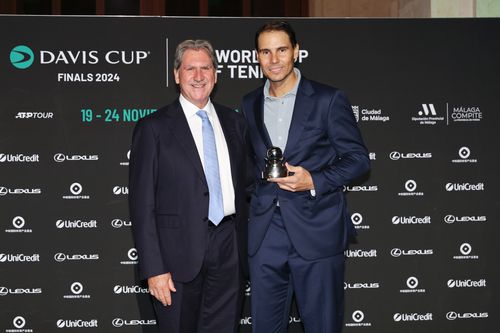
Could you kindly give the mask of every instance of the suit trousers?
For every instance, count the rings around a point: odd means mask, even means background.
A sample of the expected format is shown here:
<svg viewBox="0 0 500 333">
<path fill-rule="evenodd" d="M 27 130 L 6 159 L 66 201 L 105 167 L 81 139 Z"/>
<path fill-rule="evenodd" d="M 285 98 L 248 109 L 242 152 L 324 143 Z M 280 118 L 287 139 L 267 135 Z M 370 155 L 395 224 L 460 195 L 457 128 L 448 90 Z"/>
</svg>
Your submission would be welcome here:
<svg viewBox="0 0 500 333">
<path fill-rule="evenodd" d="M 257 253 L 249 258 L 251 286 L 251 301 L 253 333 L 279 333 L 286 332 L 289 319 L 291 301 L 294 293 L 302 322 L 306 333 L 338 333 L 342 330 L 344 307 L 344 274 L 345 258 L 343 253 L 333 256 L 310 260 L 300 257 L 290 241 L 280 211 L 280 207 L 276 207 L 272 220 L 262 243 Z"/>
<path fill-rule="evenodd" d="M 236 333 L 238 328 L 241 315 L 243 284 L 244 283 L 239 262 L 235 225 L 233 220 L 228 220 L 216 226 L 209 222 L 206 253 L 201 270 L 197 276 L 190 282 L 184 282 L 175 281 L 175 274 L 173 278 L 177 292 L 172 293 L 172 305 L 164 307 L 157 299 L 153 299 L 154 307 L 161 333 Z"/>
</svg>

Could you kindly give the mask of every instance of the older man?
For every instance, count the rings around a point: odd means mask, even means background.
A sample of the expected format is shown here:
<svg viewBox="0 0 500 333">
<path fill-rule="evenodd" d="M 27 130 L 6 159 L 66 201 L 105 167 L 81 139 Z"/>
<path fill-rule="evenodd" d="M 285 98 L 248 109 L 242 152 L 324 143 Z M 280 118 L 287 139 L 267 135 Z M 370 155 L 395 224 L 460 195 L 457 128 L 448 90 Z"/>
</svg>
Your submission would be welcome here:
<svg viewBox="0 0 500 333">
<path fill-rule="evenodd" d="M 243 279 L 241 275 L 245 272 L 247 213 L 245 194 L 245 122 L 241 115 L 221 105 L 212 103 L 210 95 L 217 81 L 216 60 L 211 44 L 204 40 L 186 40 L 178 45 L 175 56 L 174 67 L 175 80 L 180 89 L 180 96 L 172 103 L 138 122 L 133 135 L 130 164 L 129 201 L 134 235 L 139 255 L 140 277 L 147 279 L 161 333 L 211 333 L 236 332 L 239 320 Z"/>
</svg>

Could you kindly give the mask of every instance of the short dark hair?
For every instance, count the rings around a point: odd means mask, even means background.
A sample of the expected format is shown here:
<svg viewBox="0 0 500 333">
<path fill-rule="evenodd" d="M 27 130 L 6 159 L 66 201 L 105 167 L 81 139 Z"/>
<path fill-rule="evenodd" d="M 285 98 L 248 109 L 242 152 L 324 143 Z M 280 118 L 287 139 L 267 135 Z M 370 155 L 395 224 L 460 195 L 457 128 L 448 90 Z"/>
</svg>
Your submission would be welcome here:
<svg viewBox="0 0 500 333">
<path fill-rule="evenodd" d="M 256 31 L 255 38 L 255 47 L 258 52 L 258 40 L 260 35 L 265 32 L 277 31 L 281 31 L 285 32 L 288 36 L 293 48 L 296 48 L 297 42 L 295 32 L 291 26 L 287 21 L 274 21 L 266 23 L 262 26 Z"/>
</svg>

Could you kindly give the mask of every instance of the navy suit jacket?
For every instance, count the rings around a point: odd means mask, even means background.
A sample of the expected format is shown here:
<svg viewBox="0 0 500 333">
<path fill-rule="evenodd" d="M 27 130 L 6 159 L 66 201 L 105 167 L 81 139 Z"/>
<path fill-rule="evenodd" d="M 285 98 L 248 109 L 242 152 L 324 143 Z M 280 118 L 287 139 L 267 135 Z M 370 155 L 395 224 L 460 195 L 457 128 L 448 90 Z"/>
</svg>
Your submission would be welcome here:
<svg viewBox="0 0 500 333">
<path fill-rule="evenodd" d="M 135 241 L 139 256 L 139 271 L 142 279 L 168 272 L 172 273 L 173 279 L 184 283 L 192 280 L 200 271 L 206 248 L 208 225 L 209 192 L 201 160 L 179 100 L 140 120 L 135 127 L 132 142 L 129 177 L 129 205 Z M 248 208 L 245 193 L 246 161 L 245 136 L 246 126 L 242 115 L 224 106 L 214 104 L 228 146 L 235 196 L 236 216 L 235 220 L 240 258 L 243 272 L 247 272 L 246 261 Z"/>
<path fill-rule="evenodd" d="M 249 236 L 249 255 L 255 254 L 259 247 L 269 226 L 276 203 L 279 201 L 282 216 L 290 239 L 299 254 L 305 259 L 315 259 L 340 253 L 346 249 L 349 235 L 355 233 L 347 208 L 343 187 L 369 170 L 369 158 L 350 105 L 344 93 L 338 89 L 302 78 L 297 93 L 287 142 L 283 154 L 286 161 L 295 166 L 301 166 L 311 173 L 316 193 L 313 197 L 310 191 L 292 192 L 279 189 L 277 185 L 264 180 L 257 183 L 250 203 Z M 250 145 L 255 163 L 255 177 L 260 178 L 265 165 L 266 151 L 272 144 L 264 122 L 264 103 L 263 86 L 243 97 L 243 111 L 247 121 Z"/>
</svg>

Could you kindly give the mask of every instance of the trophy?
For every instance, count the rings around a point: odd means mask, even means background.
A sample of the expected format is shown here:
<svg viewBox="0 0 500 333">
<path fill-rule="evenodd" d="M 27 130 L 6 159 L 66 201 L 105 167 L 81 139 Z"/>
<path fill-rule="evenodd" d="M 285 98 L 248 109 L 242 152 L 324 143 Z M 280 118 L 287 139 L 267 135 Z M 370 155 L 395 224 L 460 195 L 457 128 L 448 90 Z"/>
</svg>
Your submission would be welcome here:
<svg viewBox="0 0 500 333">
<path fill-rule="evenodd" d="M 283 155 L 281 149 L 278 147 L 272 147 L 267 150 L 267 157 L 265 158 L 266 162 L 265 169 L 262 176 L 264 180 L 265 179 L 285 177 L 288 176 L 288 171 L 283 160 Z"/>
</svg>

